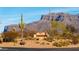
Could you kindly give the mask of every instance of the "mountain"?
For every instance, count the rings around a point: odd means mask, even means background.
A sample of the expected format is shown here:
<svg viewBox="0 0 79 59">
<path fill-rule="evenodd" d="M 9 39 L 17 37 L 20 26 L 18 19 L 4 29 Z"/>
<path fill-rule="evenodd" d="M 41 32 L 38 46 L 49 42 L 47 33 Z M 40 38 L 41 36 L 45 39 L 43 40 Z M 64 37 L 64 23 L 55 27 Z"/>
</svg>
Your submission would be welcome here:
<svg viewBox="0 0 79 59">
<path fill-rule="evenodd" d="M 32 23 L 26 24 L 25 25 L 24 31 L 28 32 L 29 31 L 37 31 L 38 32 L 39 31 L 40 32 L 49 30 L 51 28 L 51 24 L 50 21 L 55 20 L 63 23 L 67 26 L 71 26 L 75 28 L 78 34 L 79 30 L 79 14 L 75 15 L 63 13 L 49 13 L 51 14 L 43 15 L 41 16 L 40 20 Z M 11 25 L 9 25 L 4 27 L 4 32 L 11 31 L 13 27 L 14 28 L 15 26 L 16 30 L 16 31 L 20 31 L 19 25 L 15 24 Z"/>
</svg>

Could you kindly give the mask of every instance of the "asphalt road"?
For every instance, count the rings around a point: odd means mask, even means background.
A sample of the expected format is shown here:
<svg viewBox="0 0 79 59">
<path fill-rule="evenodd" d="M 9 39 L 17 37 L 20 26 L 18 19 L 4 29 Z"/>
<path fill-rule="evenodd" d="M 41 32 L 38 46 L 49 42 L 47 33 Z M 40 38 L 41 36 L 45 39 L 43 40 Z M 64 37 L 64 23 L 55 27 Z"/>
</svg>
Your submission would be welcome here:
<svg viewBox="0 0 79 59">
<path fill-rule="evenodd" d="M 0 51 L 79 51 L 79 48 L 18 48 L 6 47 L 2 47 L 1 49 L 0 47 Z"/>
</svg>

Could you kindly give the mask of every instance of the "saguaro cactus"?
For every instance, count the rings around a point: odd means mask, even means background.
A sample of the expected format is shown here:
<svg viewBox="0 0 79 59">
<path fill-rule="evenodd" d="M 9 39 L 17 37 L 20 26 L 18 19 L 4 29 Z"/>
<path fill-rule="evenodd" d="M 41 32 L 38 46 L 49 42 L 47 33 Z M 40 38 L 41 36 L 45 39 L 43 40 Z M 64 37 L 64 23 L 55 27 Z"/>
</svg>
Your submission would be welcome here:
<svg viewBox="0 0 79 59">
<path fill-rule="evenodd" d="M 24 27 L 23 16 L 24 15 L 21 15 L 21 19 L 20 26 L 19 26 L 21 30 L 21 40 L 23 40 L 23 35 Z"/>
</svg>

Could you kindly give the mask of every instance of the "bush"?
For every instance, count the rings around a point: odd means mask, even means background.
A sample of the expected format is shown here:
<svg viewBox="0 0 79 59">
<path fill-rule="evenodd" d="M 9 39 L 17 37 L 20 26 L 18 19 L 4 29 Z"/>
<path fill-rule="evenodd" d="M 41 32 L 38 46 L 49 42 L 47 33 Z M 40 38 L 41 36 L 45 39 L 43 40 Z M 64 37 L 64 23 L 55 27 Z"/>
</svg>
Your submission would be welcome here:
<svg viewBox="0 0 79 59">
<path fill-rule="evenodd" d="M 34 40 L 34 38 L 30 36 L 29 36 L 25 38 L 27 39 L 25 40 Z"/>
<path fill-rule="evenodd" d="M 25 43 L 22 39 L 19 44 L 21 45 L 25 45 Z"/>
<path fill-rule="evenodd" d="M 53 41 L 53 37 L 47 37 L 49 38 L 45 38 L 43 39 L 49 42 L 52 42 Z"/>
<path fill-rule="evenodd" d="M 61 47 L 63 45 L 59 44 L 61 43 L 55 42 L 52 44 L 57 47 Z"/>
<path fill-rule="evenodd" d="M 0 45 L 2 43 L 1 39 L 0 41 Z"/>
<path fill-rule="evenodd" d="M 71 44 L 71 41 L 69 40 L 59 40 L 57 41 L 56 41 L 52 44 L 57 47 L 67 46 Z"/>
<path fill-rule="evenodd" d="M 36 42 L 36 44 L 39 44 L 41 42 Z"/>
<path fill-rule="evenodd" d="M 73 36 L 71 32 L 65 32 L 61 35 L 66 39 L 71 39 Z"/>
<path fill-rule="evenodd" d="M 79 39 L 77 37 L 73 36 L 72 39 L 72 44 L 76 44 L 79 43 Z"/>
<path fill-rule="evenodd" d="M 45 43 L 46 42 L 42 42 L 41 45 L 44 45 Z"/>
<path fill-rule="evenodd" d="M 17 43 L 17 40 L 14 40 L 14 47 Z"/>
<path fill-rule="evenodd" d="M 3 33 L 3 42 L 10 42 L 14 41 L 15 38 L 19 36 L 20 35 L 16 32 L 10 32 L 12 31 Z"/>
<path fill-rule="evenodd" d="M 13 42 L 15 40 L 12 38 L 5 38 L 4 37 L 3 42 Z"/>
<path fill-rule="evenodd" d="M 48 45 L 51 43 L 46 43 Z"/>
</svg>

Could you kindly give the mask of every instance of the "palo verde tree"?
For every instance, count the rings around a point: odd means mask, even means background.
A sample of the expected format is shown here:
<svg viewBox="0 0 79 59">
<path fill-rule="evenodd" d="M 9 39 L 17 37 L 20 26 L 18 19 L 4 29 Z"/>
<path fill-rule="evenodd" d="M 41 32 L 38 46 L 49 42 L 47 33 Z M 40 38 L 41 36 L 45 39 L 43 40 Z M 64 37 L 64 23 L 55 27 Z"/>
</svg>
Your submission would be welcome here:
<svg viewBox="0 0 79 59">
<path fill-rule="evenodd" d="M 66 26 L 61 22 L 54 20 L 52 21 L 51 22 L 51 30 L 53 33 L 53 35 L 59 34 L 67 31 Z"/>
<path fill-rule="evenodd" d="M 54 20 L 50 21 L 51 23 L 51 29 L 49 31 L 49 35 L 54 38 L 61 38 L 59 37 L 63 38 L 65 36 L 61 36 L 64 34 L 62 33 L 67 33 L 68 31 L 66 27 L 62 22 Z"/>
</svg>

